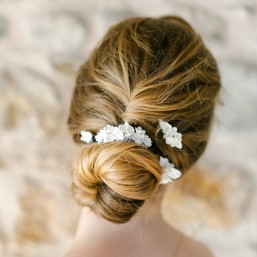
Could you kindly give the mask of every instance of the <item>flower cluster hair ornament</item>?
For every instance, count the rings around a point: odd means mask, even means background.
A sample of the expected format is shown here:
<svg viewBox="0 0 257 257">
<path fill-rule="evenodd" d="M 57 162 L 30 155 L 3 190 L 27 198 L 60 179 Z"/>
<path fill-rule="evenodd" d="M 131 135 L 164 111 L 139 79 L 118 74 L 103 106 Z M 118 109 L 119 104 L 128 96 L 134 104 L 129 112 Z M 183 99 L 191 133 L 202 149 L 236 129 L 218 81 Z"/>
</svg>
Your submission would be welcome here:
<svg viewBox="0 0 257 257">
<path fill-rule="evenodd" d="M 103 143 L 117 141 L 133 141 L 138 144 L 140 144 L 146 148 L 151 146 L 152 145 L 152 141 L 146 133 L 141 127 L 137 127 L 135 128 L 128 124 L 128 122 L 124 122 L 126 123 L 120 125 L 117 127 L 109 125 L 105 126 L 104 128 L 99 131 L 95 137 L 95 141 L 99 143 Z M 93 135 L 91 132 L 82 130 L 80 133 L 81 137 L 80 140 L 84 142 L 89 143 L 93 142 Z"/>
<path fill-rule="evenodd" d="M 95 135 L 94 135 L 89 131 L 82 130 L 80 133 L 81 137 L 80 138 L 81 141 L 87 143 L 91 143 L 95 141 L 99 143 L 103 143 L 117 141 L 133 141 L 136 143 L 141 145 L 146 148 L 151 147 L 152 143 L 151 139 L 141 127 L 135 127 L 131 126 L 128 122 L 123 123 L 118 126 L 114 126 L 108 125 L 103 128 Z M 172 127 L 169 123 L 159 119 L 159 124 L 161 128 L 163 133 L 163 137 L 166 143 L 172 147 L 182 148 L 182 135 L 177 132 L 177 127 Z M 166 184 L 173 181 L 181 176 L 181 172 L 175 168 L 173 163 L 172 163 L 166 158 L 160 156 L 159 162 L 163 169 L 163 175 L 162 173 L 160 184 Z"/>
<path fill-rule="evenodd" d="M 161 179 L 160 184 L 166 184 L 173 181 L 173 180 L 177 179 L 181 176 L 181 172 L 178 169 L 174 168 L 174 164 L 170 162 L 169 162 L 168 158 L 163 158 L 165 157 L 160 156 L 160 164 L 163 168 L 163 173 Z"/>
<path fill-rule="evenodd" d="M 166 143 L 167 144 L 168 144 L 172 147 L 176 147 L 179 149 L 183 148 L 182 147 L 182 134 L 177 132 L 177 128 L 176 127 L 172 127 L 169 123 L 162 121 L 164 120 L 159 119 L 159 124 L 163 132 L 163 138 L 165 139 Z"/>
</svg>

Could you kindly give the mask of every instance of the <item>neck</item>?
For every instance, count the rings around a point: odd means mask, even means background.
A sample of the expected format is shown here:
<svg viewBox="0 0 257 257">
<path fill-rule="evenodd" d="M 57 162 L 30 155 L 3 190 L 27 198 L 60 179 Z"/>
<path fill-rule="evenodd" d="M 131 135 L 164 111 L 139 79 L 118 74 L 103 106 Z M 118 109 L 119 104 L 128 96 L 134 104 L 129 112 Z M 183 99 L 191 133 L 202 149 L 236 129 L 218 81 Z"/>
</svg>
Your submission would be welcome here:
<svg viewBox="0 0 257 257">
<path fill-rule="evenodd" d="M 161 205 L 162 207 L 162 201 L 164 190 L 158 192 L 158 194 L 154 199 L 150 199 L 143 204 L 143 205 L 131 219 L 131 220 L 127 222 L 122 224 L 118 224 L 110 222 L 104 219 L 96 214 L 87 207 L 83 208 L 80 222 L 79 227 L 84 227 L 84 225 L 88 225 L 92 228 L 94 225 L 94 230 L 99 228 L 101 231 L 110 232 L 110 233 L 122 231 L 132 232 L 138 230 L 146 229 L 150 229 L 156 226 L 163 225 L 165 222 L 162 216 Z M 85 231 L 84 229 L 80 231 Z"/>
</svg>

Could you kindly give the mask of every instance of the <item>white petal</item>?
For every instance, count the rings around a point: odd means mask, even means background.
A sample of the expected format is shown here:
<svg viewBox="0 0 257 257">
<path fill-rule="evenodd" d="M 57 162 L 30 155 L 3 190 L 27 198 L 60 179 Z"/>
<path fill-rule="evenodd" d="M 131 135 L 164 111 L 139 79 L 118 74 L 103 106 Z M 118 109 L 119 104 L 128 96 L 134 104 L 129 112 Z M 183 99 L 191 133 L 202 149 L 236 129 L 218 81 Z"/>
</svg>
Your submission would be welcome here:
<svg viewBox="0 0 257 257">
<path fill-rule="evenodd" d="M 169 176 L 166 170 L 164 170 L 162 176 L 161 174 L 161 179 L 160 184 L 166 184 L 170 182 L 172 182 L 172 180 Z"/>
<path fill-rule="evenodd" d="M 96 141 L 99 143 L 100 143 L 104 142 L 107 135 L 106 131 L 104 130 L 100 130 L 96 136 L 95 137 Z"/>
<path fill-rule="evenodd" d="M 136 138 L 135 143 L 140 144 L 142 144 L 142 140 L 141 139 L 137 139 Z"/>
<path fill-rule="evenodd" d="M 180 141 L 176 141 L 176 147 L 180 149 L 182 148 L 182 143 Z"/>
<path fill-rule="evenodd" d="M 104 129 L 107 133 L 112 131 L 113 129 L 114 128 L 110 125 L 106 125 L 108 126 L 104 127 Z"/>
<path fill-rule="evenodd" d="M 162 121 L 164 120 L 159 119 L 159 124 L 163 132 L 164 133 L 168 132 L 167 131 L 171 126 L 168 122 Z"/>
<path fill-rule="evenodd" d="M 159 161 L 161 166 L 165 168 L 166 166 L 169 162 L 168 158 L 163 158 L 165 157 L 160 156 L 160 161 Z"/>
<path fill-rule="evenodd" d="M 176 145 L 176 141 L 175 141 L 174 137 L 167 137 L 166 140 L 166 144 L 168 144 L 173 147 Z"/>
<path fill-rule="evenodd" d="M 102 139 L 100 135 L 98 133 L 95 137 L 95 140 L 99 143 L 101 143 Z"/>
<path fill-rule="evenodd" d="M 123 134 L 123 132 L 119 130 L 118 129 L 116 133 L 115 134 L 117 142 L 118 141 L 122 141 L 124 137 Z"/>
<path fill-rule="evenodd" d="M 169 169 L 169 170 L 174 168 L 174 164 L 169 162 L 166 164 L 166 168 Z"/>
<path fill-rule="evenodd" d="M 140 135 L 138 133 L 134 133 L 131 137 L 133 140 L 137 140 L 140 139 Z"/>
<path fill-rule="evenodd" d="M 81 141 L 88 143 L 92 142 L 92 133 L 88 131 L 82 131 L 80 132 L 81 136 L 81 139 L 80 137 Z"/>
<path fill-rule="evenodd" d="M 137 127 L 136 130 L 136 132 L 143 133 L 146 131 L 144 129 L 143 131 L 141 127 Z"/>
<path fill-rule="evenodd" d="M 118 128 L 123 132 L 126 132 L 126 130 L 125 126 L 121 124 L 121 126 L 120 124 Z"/>
<path fill-rule="evenodd" d="M 126 122 L 128 121 L 124 122 L 124 127 L 126 127 L 130 126 L 128 122 Z"/>
<path fill-rule="evenodd" d="M 174 168 L 170 170 L 170 174 L 169 172 L 171 178 L 174 179 L 179 179 L 177 178 L 181 177 L 181 172 L 177 169 Z"/>
<path fill-rule="evenodd" d="M 144 144 L 149 147 L 151 147 L 152 143 L 152 140 L 149 138 L 151 137 L 145 136 L 143 139 Z"/>
<path fill-rule="evenodd" d="M 134 134 L 134 132 L 135 132 L 133 127 L 129 125 L 127 128 L 127 132 L 130 134 Z"/>
<path fill-rule="evenodd" d="M 176 138 L 182 140 L 182 134 L 180 133 L 176 133 Z"/>
<path fill-rule="evenodd" d="M 172 127 L 172 129 L 174 132 L 175 135 L 177 132 L 177 127 Z"/>
<path fill-rule="evenodd" d="M 115 138 L 115 136 L 111 134 L 107 134 L 104 140 L 104 142 L 113 142 Z"/>
<path fill-rule="evenodd" d="M 171 128 L 170 128 L 166 131 L 165 135 L 166 133 L 166 136 L 170 136 L 168 137 L 173 136 L 175 135 L 175 134 L 174 130 Z"/>
</svg>

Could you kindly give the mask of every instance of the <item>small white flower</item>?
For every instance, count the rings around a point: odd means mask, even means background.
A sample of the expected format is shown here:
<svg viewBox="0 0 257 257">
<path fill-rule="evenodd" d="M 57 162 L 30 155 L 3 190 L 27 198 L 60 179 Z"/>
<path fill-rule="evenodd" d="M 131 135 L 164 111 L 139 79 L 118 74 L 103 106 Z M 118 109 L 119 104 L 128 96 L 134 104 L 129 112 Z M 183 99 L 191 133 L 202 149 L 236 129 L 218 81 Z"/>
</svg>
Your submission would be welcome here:
<svg viewBox="0 0 257 257">
<path fill-rule="evenodd" d="M 164 171 L 161 177 L 160 185 L 161 184 L 166 184 L 172 182 L 172 179 L 170 178 L 168 173 Z"/>
<path fill-rule="evenodd" d="M 113 135 L 114 135 L 116 141 L 122 141 L 124 139 L 124 135 L 123 132 L 118 128 L 120 127 L 114 127 L 113 131 Z"/>
<path fill-rule="evenodd" d="M 107 133 L 109 134 L 112 133 L 112 132 L 114 128 L 113 126 L 109 125 L 108 125 L 103 128 L 106 132 Z"/>
<path fill-rule="evenodd" d="M 144 136 L 143 135 L 142 128 L 140 127 L 136 127 L 135 129 L 135 133 L 133 134 L 131 138 L 136 142 L 139 142 L 141 145 L 142 140 Z"/>
<path fill-rule="evenodd" d="M 118 126 L 119 130 L 123 132 L 124 139 L 125 138 L 130 138 L 135 132 L 134 128 L 132 126 L 127 123 L 129 122 L 125 122 L 125 123 Z"/>
<path fill-rule="evenodd" d="M 174 180 L 179 178 L 179 176 L 180 178 L 182 174 L 181 173 L 178 169 L 174 168 L 172 168 L 169 172 L 169 174 L 170 178 Z"/>
<path fill-rule="evenodd" d="M 142 144 L 142 140 L 140 136 L 140 134 L 139 136 L 136 132 L 134 135 L 133 133 L 132 139 L 135 143 L 140 144 Z"/>
<path fill-rule="evenodd" d="M 91 143 L 92 141 L 92 137 L 93 137 L 92 133 L 88 131 L 82 130 L 80 133 L 81 136 L 80 139 L 82 142 Z"/>
<path fill-rule="evenodd" d="M 105 142 L 107 134 L 105 130 L 100 130 L 95 137 L 95 139 L 98 143 L 102 143 Z"/>
<path fill-rule="evenodd" d="M 131 139 L 135 142 L 144 146 L 145 147 L 150 147 L 152 145 L 152 141 L 148 135 L 146 135 L 146 131 L 141 128 L 142 127 L 138 127 L 135 129 L 135 133 L 132 135 Z"/>
<path fill-rule="evenodd" d="M 112 142 L 115 141 L 115 136 L 113 134 L 109 133 L 110 134 L 107 134 L 104 140 L 104 143 L 108 142 Z"/>
<path fill-rule="evenodd" d="M 168 125 L 170 126 L 167 130 L 166 128 L 166 132 L 164 134 L 163 138 L 171 137 L 176 135 L 177 133 L 177 128 L 176 127 L 172 127 L 169 123 Z"/>
<path fill-rule="evenodd" d="M 182 134 L 177 132 L 177 128 L 176 127 L 172 127 L 169 123 L 164 121 L 160 119 L 159 120 L 159 124 L 161 128 L 163 133 L 163 137 L 165 140 L 166 144 L 168 144 L 172 147 L 176 147 L 179 149 L 183 148 L 182 147 Z"/>
<path fill-rule="evenodd" d="M 119 132 L 118 134 L 117 127 L 111 126 L 112 125 L 108 125 L 106 126 L 100 130 L 95 137 L 96 141 L 99 143 L 103 143 L 115 141 L 118 137 L 118 139 L 122 136 Z"/>
<path fill-rule="evenodd" d="M 152 141 L 150 137 L 146 135 L 145 135 L 143 139 L 143 143 L 144 143 L 146 147 L 151 147 L 152 145 Z"/>
<path fill-rule="evenodd" d="M 181 176 L 181 172 L 178 169 L 174 168 L 174 164 L 170 163 L 168 159 L 160 156 L 160 164 L 163 168 L 163 175 L 162 173 L 160 184 L 166 184 L 173 181 L 173 180 L 177 179 Z"/>
<path fill-rule="evenodd" d="M 171 126 L 168 122 L 162 121 L 164 120 L 159 119 L 159 124 L 164 134 L 166 134 L 169 129 Z"/>
<path fill-rule="evenodd" d="M 167 169 L 175 167 L 174 166 L 174 164 L 170 163 L 168 158 L 163 158 L 165 157 L 160 156 L 160 164 L 163 168 L 167 168 Z"/>
</svg>

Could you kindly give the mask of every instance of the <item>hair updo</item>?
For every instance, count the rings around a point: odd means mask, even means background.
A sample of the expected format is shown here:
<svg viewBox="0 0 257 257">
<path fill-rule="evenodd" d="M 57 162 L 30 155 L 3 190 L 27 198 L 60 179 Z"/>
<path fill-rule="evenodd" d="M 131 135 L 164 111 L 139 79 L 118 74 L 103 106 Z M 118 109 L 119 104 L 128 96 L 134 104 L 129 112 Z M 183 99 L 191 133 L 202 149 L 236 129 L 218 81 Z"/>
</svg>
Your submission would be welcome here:
<svg viewBox="0 0 257 257">
<path fill-rule="evenodd" d="M 95 212 L 111 222 L 122 223 L 129 221 L 144 202 L 158 191 L 162 168 L 159 163 L 159 156 L 165 156 L 174 164 L 176 168 L 184 172 L 194 164 L 205 150 L 213 118 L 215 104 L 218 99 L 220 88 L 220 79 L 216 61 L 204 44 L 201 38 L 186 21 L 178 17 L 171 16 L 158 18 L 133 18 L 125 20 L 110 28 L 100 43 L 95 49 L 88 60 L 80 67 L 76 81 L 76 85 L 73 94 L 68 122 L 69 128 L 73 135 L 75 142 L 80 142 L 80 130 L 86 130 L 96 134 L 101 129 L 107 125 L 118 126 L 126 121 L 133 126 L 141 126 L 153 141 L 152 147 L 147 149 L 138 144 L 128 141 L 83 144 L 83 148 L 78 155 L 73 168 L 73 180 L 72 189 L 74 197 L 79 204 L 90 207 Z M 158 124 L 160 118 L 176 127 L 183 136 L 183 146 L 181 150 L 175 149 L 166 144 Z"/>
</svg>

